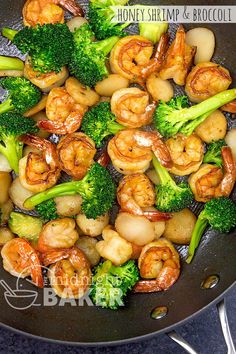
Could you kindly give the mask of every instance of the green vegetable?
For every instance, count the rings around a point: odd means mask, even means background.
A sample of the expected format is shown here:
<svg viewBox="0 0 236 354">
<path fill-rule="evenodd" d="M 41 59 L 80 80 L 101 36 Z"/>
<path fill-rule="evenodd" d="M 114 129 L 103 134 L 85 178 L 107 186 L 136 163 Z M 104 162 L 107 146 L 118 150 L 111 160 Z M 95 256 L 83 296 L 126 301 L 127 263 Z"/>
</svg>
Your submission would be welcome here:
<svg viewBox="0 0 236 354">
<path fill-rule="evenodd" d="M 158 41 L 159 42 L 161 35 L 167 32 L 168 28 L 168 23 L 166 22 L 152 22 L 144 23 L 140 22 L 139 25 L 139 31 L 141 36 L 145 37 L 149 40 L 153 42 L 155 45 Z M 142 6 L 141 4 L 141 6 L 145 11 L 146 6 Z M 163 18 L 163 17 L 160 12 L 160 18 L 164 19 Z M 137 6 L 140 8 L 140 5 Z"/>
<path fill-rule="evenodd" d="M 133 260 L 130 260 L 121 266 L 114 266 L 111 261 L 107 260 L 105 262 L 101 263 L 95 268 L 94 273 L 92 280 L 92 284 L 90 294 L 91 299 L 95 305 L 114 310 L 118 309 L 118 307 L 124 305 L 124 298 L 127 294 L 128 290 L 132 289 L 139 279 L 139 271 Z"/>
<path fill-rule="evenodd" d="M 37 241 L 43 225 L 42 221 L 38 218 L 27 215 L 17 212 L 11 212 L 8 224 L 9 227 L 12 232 L 20 237 L 30 241 Z"/>
<path fill-rule="evenodd" d="M 6 37 L 14 43 L 23 54 L 28 54 L 30 56 L 33 69 L 42 73 L 55 72 L 60 72 L 63 66 L 67 65 L 70 60 L 74 45 L 73 40 L 73 36 L 66 24 L 45 24 L 41 26 L 39 24 L 35 27 L 25 27 L 21 30 L 17 31 L 7 28 L 3 28 L 2 35 Z"/>
<path fill-rule="evenodd" d="M 221 151 L 224 146 L 227 146 L 226 142 L 222 139 L 221 140 L 215 141 L 214 141 L 208 145 L 207 151 L 205 155 L 204 156 L 203 162 L 206 163 L 213 163 L 217 165 L 219 167 L 221 167 L 223 163 L 222 160 Z"/>
<path fill-rule="evenodd" d="M 4 89 L 8 91 L 8 98 L 4 102 L 0 104 L 0 114 L 12 110 L 18 113 L 22 114 L 28 110 L 33 107 L 40 101 L 41 97 L 41 91 L 33 84 L 27 79 L 23 77 L 6 77 L 0 80 L 0 84 Z"/>
<path fill-rule="evenodd" d="M 54 199 L 50 199 L 48 200 L 43 202 L 37 205 L 36 208 L 35 208 L 41 219 L 46 223 L 52 220 L 59 218 L 59 217 L 57 213 L 56 203 L 55 203 Z"/>
<path fill-rule="evenodd" d="M 115 135 L 119 131 L 126 128 L 115 121 L 116 117 L 111 111 L 109 102 L 101 102 L 93 107 L 87 112 L 85 114 L 83 118 L 82 123 L 81 130 L 91 138 L 95 143 L 97 147 L 101 147 L 103 143 L 104 138 L 110 135 Z"/>
<path fill-rule="evenodd" d="M 202 236 L 207 226 L 209 225 L 215 230 L 224 233 L 229 233 L 230 229 L 236 226 L 236 205 L 232 200 L 227 197 L 222 196 L 222 197 L 212 199 L 206 203 L 202 211 L 199 215 L 193 231 L 189 248 L 188 253 L 187 263 L 191 262 L 194 256 L 196 250 L 200 242 Z"/>
<path fill-rule="evenodd" d="M 115 198 L 115 186 L 113 181 L 108 171 L 98 163 L 94 163 L 86 175 L 82 180 L 63 183 L 53 187 L 43 192 L 34 195 L 26 200 L 24 204 L 25 207 L 30 209 L 39 204 L 49 199 L 61 196 L 69 195 L 73 195 L 80 194 L 83 200 L 82 205 L 82 210 L 86 217 L 96 219 L 98 216 L 103 215 L 110 209 Z"/>
<path fill-rule="evenodd" d="M 71 73 L 83 84 L 90 87 L 94 86 L 97 82 L 102 80 L 104 77 L 108 76 L 108 71 L 106 65 L 106 59 L 108 54 L 119 39 L 119 37 L 114 36 L 109 38 L 102 41 L 94 42 L 94 34 L 89 25 L 88 24 L 84 24 L 74 32 L 75 49 L 72 54 L 72 58 L 69 67 Z"/>
<path fill-rule="evenodd" d="M 155 44 L 159 41 L 162 35 L 163 34 L 167 32 L 168 28 L 168 23 L 163 22 L 154 23 L 156 22 L 150 23 L 139 23 L 139 27 L 140 35 L 146 38 L 151 41 Z"/>
<path fill-rule="evenodd" d="M 118 24 L 120 23 L 111 22 L 115 14 L 111 7 L 112 6 L 123 6 L 129 1 L 127 0 L 91 0 L 89 3 L 89 10 L 88 14 L 89 22 L 93 31 L 95 34 L 96 38 L 100 40 L 114 36 L 122 37 L 128 34 L 122 30 L 127 27 L 131 23 Z"/>
<path fill-rule="evenodd" d="M 7 159 L 12 169 L 18 174 L 19 168 L 19 160 L 22 158 L 23 144 L 19 139 L 21 135 L 29 133 L 37 133 L 38 129 L 35 124 L 35 122 L 30 118 L 26 118 L 16 113 L 11 112 L 7 112 L 0 115 L 0 151 Z"/>
<path fill-rule="evenodd" d="M 176 212 L 181 210 L 185 208 L 190 204 L 193 199 L 193 195 L 190 188 L 188 184 L 183 182 L 177 185 L 168 172 L 159 162 L 156 157 L 153 157 L 153 164 L 156 171 L 158 175 L 160 180 L 160 184 L 156 186 L 156 206 L 158 210 L 165 212 Z"/>
<path fill-rule="evenodd" d="M 180 96 L 173 98 L 168 102 L 161 101 L 157 107 L 154 116 L 154 123 L 156 128 L 164 137 L 168 137 L 176 135 L 178 133 L 182 133 L 186 135 L 190 135 L 198 125 L 204 121 L 211 113 L 223 105 L 231 101 L 236 98 L 236 89 L 231 89 L 219 93 L 214 96 L 207 99 L 195 105 L 188 107 L 188 102 L 186 96 Z"/>
<path fill-rule="evenodd" d="M 13 57 L 4 56 L 0 56 L 0 70 L 18 70 L 23 71 L 24 69 L 24 62 L 21 60 L 17 58 Z"/>
</svg>

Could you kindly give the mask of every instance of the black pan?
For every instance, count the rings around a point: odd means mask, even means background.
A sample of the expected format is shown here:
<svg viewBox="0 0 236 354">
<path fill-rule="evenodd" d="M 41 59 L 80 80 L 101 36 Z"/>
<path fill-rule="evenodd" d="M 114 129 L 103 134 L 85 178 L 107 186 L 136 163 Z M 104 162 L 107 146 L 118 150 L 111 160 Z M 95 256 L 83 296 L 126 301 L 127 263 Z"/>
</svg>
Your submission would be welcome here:
<svg viewBox="0 0 236 354">
<path fill-rule="evenodd" d="M 166 292 L 150 294 L 133 294 L 128 297 L 127 306 L 117 311 L 104 310 L 93 306 L 72 306 L 68 304 L 61 306 L 34 306 L 24 310 L 15 310 L 6 303 L 3 289 L 0 287 L 0 320 L 2 324 L 25 333 L 52 340 L 87 345 L 111 344 L 120 343 L 139 338 L 145 339 L 149 336 L 169 330 L 184 320 L 188 319 L 210 304 L 225 292 L 236 281 L 236 231 L 226 235 L 220 235 L 209 230 L 204 237 L 192 264 L 188 265 L 183 261 L 186 255 L 187 247 L 183 247 L 179 249 L 182 259 L 182 270 L 180 278 L 177 283 Z M 214 59 L 217 63 L 225 64 L 235 79 L 236 75 L 235 58 L 236 39 L 235 32 L 235 24 L 218 24 L 210 25 L 204 25 L 210 28 L 215 32 L 217 43 Z M 0 26 L 12 26 L 17 29 L 21 24 L 21 12 L 24 0 L 1 0 Z M 219 276 L 219 283 L 214 288 L 206 290 L 201 288 L 201 284 L 210 274 Z M 151 319 L 150 313 L 156 306 L 167 306 L 168 314 L 160 320 Z M 9 45 L 5 39 L 0 38 L 1 54 L 12 55 L 19 55 L 13 46 Z M 12 288 L 16 288 L 16 278 L 10 275 L 0 267 L 0 279 L 4 279 Z M 35 290 L 33 286 L 22 280 L 23 289 Z M 42 303 L 42 292 L 40 289 L 37 303 Z M 194 205 L 192 209 L 197 213 L 200 205 Z M 172 25 L 171 30 L 176 29 L 176 25 Z M 193 4 L 193 1 L 188 1 L 188 5 Z M 157 4 L 160 2 L 153 1 L 152 4 Z M 233 121 L 229 120 L 229 124 L 233 125 Z M 190 24 L 187 28 L 194 27 Z"/>
</svg>

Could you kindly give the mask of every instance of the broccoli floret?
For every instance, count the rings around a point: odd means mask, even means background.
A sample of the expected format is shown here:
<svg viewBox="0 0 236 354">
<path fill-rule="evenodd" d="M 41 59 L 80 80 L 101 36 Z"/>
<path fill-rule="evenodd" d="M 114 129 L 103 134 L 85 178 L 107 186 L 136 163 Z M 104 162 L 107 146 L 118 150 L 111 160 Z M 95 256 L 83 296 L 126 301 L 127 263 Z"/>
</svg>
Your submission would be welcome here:
<svg viewBox="0 0 236 354">
<path fill-rule="evenodd" d="M 159 162 L 156 157 L 153 157 L 153 164 L 156 171 L 158 175 L 160 180 L 160 184 L 156 186 L 156 206 L 158 210 L 165 212 L 176 212 L 181 210 L 185 208 L 190 204 L 193 199 L 193 195 L 191 190 L 188 184 L 183 182 L 177 185 L 168 172 Z"/>
<path fill-rule="evenodd" d="M 221 140 L 215 141 L 214 141 L 208 145 L 208 148 L 203 160 L 204 163 L 213 163 L 215 164 L 219 167 L 221 167 L 223 162 L 222 161 L 221 151 L 223 147 L 227 145 L 225 141 L 222 138 Z"/>
<path fill-rule="evenodd" d="M 16 70 L 23 71 L 24 69 L 24 62 L 18 58 L 5 56 L 0 56 L 0 70 Z"/>
<path fill-rule="evenodd" d="M 43 202 L 37 205 L 36 208 L 35 208 L 41 219 L 46 223 L 52 220 L 59 218 L 59 216 L 57 213 L 57 208 L 54 199 L 50 199 L 48 200 Z"/>
<path fill-rule="evenodd" d="M 23 117 L 19 114 L 11 112 L 7 112 L 0 115 L 0 151 L 7 159 L 11 167 L 17 174 L 19 170 L 19 161 L 22 157 L 23 143 L 19 139 L 21 135 L 26 134 L 30 134 L 38 132 L 38 128 L 36 126 L 34 121 L 30 118 Z"/>
<path fill-rule="evenodd" d="M 196 250 L 200 242 L 202 236 L 207 226 L 210 225 L 213 229 L 222 233 L 229 233 L 230 229 L 236 227 L 236 205 L 232 200 L 227 197 L 222 196 L 222 197 L 215 198 L 206 203 L 203 210 L 199 215 L 192 234 L 189 248 L 188 253 L 187 263 L 191 262 L 194 256 Z"/>
<path fill-rule="evenodd" d="M 104 40 L 103 41 L 93 42 L 94 34 L 89 25 L 88 24 L 84 24 L 74 32 L 75 49 L 72 54 L 72 58 L 69 67 L 71 73 L 83 84 L 90 87 L 94 86 L 97 82 L 102 80 L 104 77 L 108 76 L 108 71 L 106 65 L 106 61 L 107 55 L 111 50 L 117 41 L 118 41 L 119 37 L 114 36 Z"/>
<path fill-rule="evenodd" d="M 127 27 L 131 23 L 118 24 L 120 23 L 111 22 L 115 14 L 111 6 L 122 6 L 126 4 L 129 0 L 91 0 L 89 3 L 89 10 L 88 14 L 89 22 L 94 33 L 97 39 L 101 40 L 113 36 L 123 37 L 128 34 L 122 30 Z"/>
<path fill-rule="evenodd" d="M 97 105 L 93 107 L 84 115 L 82 123 L 81 130 L 92 139 L 95 143 L 97 147 L 102 147 L 104 138 L 110 135 L 115 135 L 119 131 L 126 128 L 115 121 L 116 117 L 111 111 L 109 102 L 102 102 Z"/>
<path fill-rule="evenodd" d="M 55 72 L 60 72 L 63 66 L 67 65 L 70 60 L 74 45 L 73 36 L 66 24 L 45 24 L 41 26 L 39 24 L 35 27 L 25 27 L 21 30 L 17 31 L 7 28 L 3 28 L 2 34 L 13 42 L 23 54 L 28 53 L 31 59 L 31 63 L 34 70 L 42 73 Z"/>
<path fill-rule="evenodd" d="M 23 77 L 6 77 L 0 80 L 0 84 L 4 89 L 8 91 L 8 97 L 4 102 L 0 104 L 0 114 L 12 110 L 16 112 L 23 114 L 28 110 L 33 107 L 40 101 L 41 97 L 41 92 L 38 87 L 33 84 L 27 79 Z"/>
<path fill-rule="evenodd" d="M 37 241 L 43 226 L 42 222 L 39 218 L 31 216 L 16 212 L 11 212 L 10 217 L 8 223 L 8 225 L 11 231 L 20 237 L 30 241 Z"/>
<path fill-rule="evenodd" d="M 198 125 L 202 123 L 211 113 L 223 105 L 231 101 L 236 98 L 236 89 L 231 89 L 219 93 L 214 96 L 209 98 L 204 101 L 190 107 L 188 107 L 188 102 L 186 96 L 180 96 L 173 98 L 168 102 L 161 101 L 157 107 L 154 116 L 154 123 L 156 128 L 164 137 L 168 137 L 173 136 L 180 132 L 186 135 L 190 135 Z"/>
<path fill-rule="evenodd" d="M 95 268 L 94 273 L 92 280 L 92 284 L 90 292 L 90 296 L 92 300 L 95 305 L 114 310 L 118 309 L 118 307 L 124 305 L 124 298 L 127 294 L 128 290 L 131 290 L 132 288 L 139 279 L 139 273 L 138 269 L 133 260 L 128 261 L 124 265 L 120 266 L 114 266 L 111 261 L 108 260 L 102 263 L 101 263 Z"/>
<path fill-rule="evenodd" d="M 113 181 L 108 171 L 98 163 L 94 163 L 86 175 L 82 180 L 63 183 L 56 186 L 43 192 L 36 194 L 25 201 L 24 206 L 30 209 L 39 204 L 49 199 L 61 196 L 69 195 L 73 195 L 80 194 L 83 200 L 82 205 L 82 210 L 88 219 L 89 218 L 95 219 L 99 216 L 103 215 L 110 209 L 115 198 L 115 186 Z"/>
</svg>

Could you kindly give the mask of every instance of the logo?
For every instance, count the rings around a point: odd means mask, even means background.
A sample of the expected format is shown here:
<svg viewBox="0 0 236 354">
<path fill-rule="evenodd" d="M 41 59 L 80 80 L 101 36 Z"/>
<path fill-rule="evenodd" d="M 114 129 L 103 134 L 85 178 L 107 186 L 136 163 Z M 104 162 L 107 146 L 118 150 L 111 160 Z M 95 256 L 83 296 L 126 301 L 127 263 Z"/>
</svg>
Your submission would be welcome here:
<svg viewBox="0 0 236 354">
<path fill-rule="evenodd" d="M 69 282 L 70 287 L 65 287 L 61 286 L 65 283 L 65 278 L 56 277 L 52 276 L 50 268 L 45 267 L 41 267 L 43 274 L 44 285 L 43 289 L 36 288 L 35 284 L 28 278 L 25 277 L 31 273 L 31 268 L 25 268 L 23 272 L 15 274 L 16 276 L 16 284 L 13 289 L 5 280 L 1 279 L 0 284 L 4 291 L 4 297 L 7 304 L 12 308 L 16 310 L 26 310 L 34 306 L 52 307 L 53 306 L 64 306 L 68 304 L 72 306 L 84 306 L 85 304 L 88 306 L 94 306 L 89 296 L 88 290 L 83 296 L 78 289 L 77 297 L 71 290 L 77 285 L 79 289 L 88 284 L 79 282 L 74 278 Z M 51 280 L 51 284 L 50 286 L 48 276 Z M 60 296 L 57 294 L 60 290 Z"/>
</svg>

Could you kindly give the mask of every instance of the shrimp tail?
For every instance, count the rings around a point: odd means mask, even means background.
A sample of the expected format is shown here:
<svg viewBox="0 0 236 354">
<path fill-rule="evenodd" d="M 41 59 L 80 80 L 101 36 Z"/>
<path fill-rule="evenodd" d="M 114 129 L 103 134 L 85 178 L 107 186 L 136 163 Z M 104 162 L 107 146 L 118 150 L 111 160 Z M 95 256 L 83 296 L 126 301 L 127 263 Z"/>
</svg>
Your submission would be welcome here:
<svg viewBox="0 0 236 354">
<path fill-rule="evenodd" d="M 110 161 L 110 157 L 107 151 L 107 148 L 99 157 L 97 160 L 97 161 L 101 166 L 106 167 L 108 166 L 106 165 L 108 165 Z"/>
<path fill-rule="evenodd" d="M 84 16 L 84 12 L 83 10 L 75 0 L 54 0 L 54 3 L 58 3 L 66 10 L 71 13 L 75 16 L 79 16 L 82 17 Z"/>
<path fill-rule="evenodd" d="M 224 169 L 227 173 L 229 173 L 234 176 L 235 179 L 236 177 L 236 165 L 232 152 L 231 148 L 227 146 L 226 146 L 222 148 L 221 153 L 223 161 L 223 165 Z"/>
<path fill-rule="evenodd" d="M 168 148 L 164 142 L 160 139 L 159 138 L 155 144 L 154 144 L 153 148 L 153 152 L 156 157 L 161 164 L 165 167 L 169 169 L 173 166 L 173 162 Z"/>
<path fill-rule="evenodd" d="M 153 222 L 162 221 L 166 221 L 172 218 L 172 214 L 168 213 L 161 212 L 157 210 L 153 211 L 145 211 L 143 212 L 143 216 L 144 216 L 148 219 Z"/>
<path fill-rule="evenodd" d="M 232 113 L 236 113 L 236 100 L 231 101 L 230 103 L 226 104 L 225 105 L 221 107 L 221 111 L 222 110 L 226 112 Z"/>
<path fill-rule="evenodd" d="M 48 141 L 37 136 L 35 136 L 30 134 L 26 134 L 22 136 L 21 136 L 20 140 L 25 144 L 30 146 L 33 147 L 40 149 L 43 147 L 45 142 L 49 143 L 48 142 Z"/>
<path fill-rule="evenodd" d="M 42 120 L 37 123 L 37 126 L 41 129 L 48 131 L 50 133 L 56 133 L 62 135 L 66 134 L 67 132 L 67 130 L 63 123 L 60 123 L 47 120 Z"/>
<path fill-rule="evenodd" d="M 136 293 L 143 293 L 158 292 L 168 290 L 177 280 L 180 274 L 180 270 L 178 269 L 174 269 L 170 267 L 164 267 L 159 276 L 158 279 L 150 280 L 141 280 L 137 283 L 136 284 L 133 290 Z"/>
<path fill-rule="evenodd" d="M 162 35 L 159 42 L 154 56 L 152 60 L 151 58 L 150 64 L 144 67 L 141 72 L 143 78 L 146 78 L 154 72 L 158 71 L 160 69 L 165 57 L 168 47 L 169 38 L 169 34 L 167 33 L 166 33 Z"/>
<path fill-rule="evenodd" d="M 41 254 L 41 259 L 44 266 L 49 266 L 47 265 L 53 264 L 63 259 L 67 259 L 69 256 L 69 249 L 62 249 L 60 250 L 54 250 L 47 252 Z"/>
</svg>

